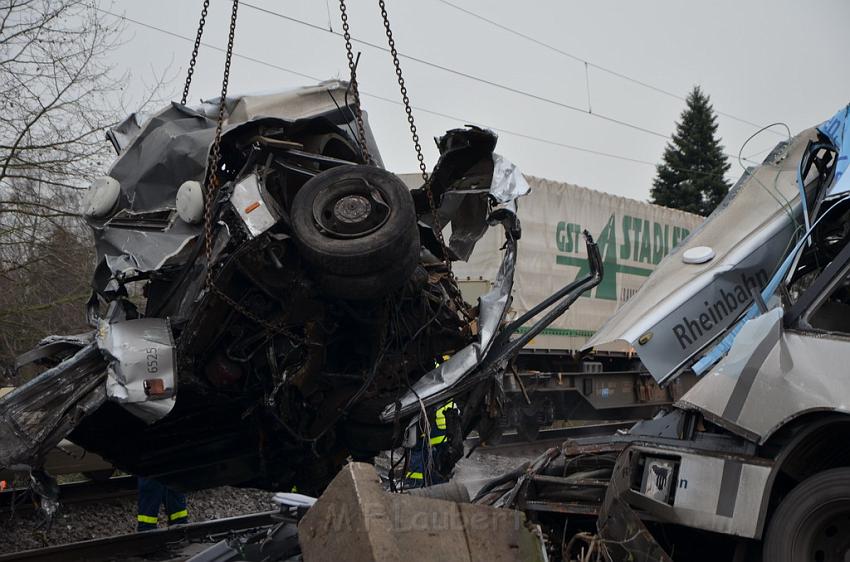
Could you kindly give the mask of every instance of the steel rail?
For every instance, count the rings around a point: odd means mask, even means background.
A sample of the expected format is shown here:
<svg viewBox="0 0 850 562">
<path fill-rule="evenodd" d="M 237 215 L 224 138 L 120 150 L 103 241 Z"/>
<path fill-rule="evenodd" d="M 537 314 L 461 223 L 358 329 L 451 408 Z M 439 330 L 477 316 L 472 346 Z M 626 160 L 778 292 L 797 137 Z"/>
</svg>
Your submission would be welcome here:
<svg viewBox="0 0 850 562">
<path fill-rule="evenodd" d="M 125 558 L 155 554 L 184 545 L 185 543 L 235 531 L 242 531 L 270 526 L 277 522 L 280 515 L 280 511 L 268 511 L 221 519 L 173 526 L 169 528 L 90 540 L 38 549 L 10 553 L 0 555 L 0 562 L 21 561 L 69 562 L 83 560 L 117 560 Z"/>
</svg>

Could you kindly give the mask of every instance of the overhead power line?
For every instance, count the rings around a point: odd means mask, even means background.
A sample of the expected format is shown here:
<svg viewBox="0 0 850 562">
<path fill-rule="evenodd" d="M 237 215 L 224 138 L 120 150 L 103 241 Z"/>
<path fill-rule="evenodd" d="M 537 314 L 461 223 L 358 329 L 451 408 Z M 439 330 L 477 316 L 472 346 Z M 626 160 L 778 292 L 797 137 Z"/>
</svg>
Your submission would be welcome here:
<svg viewBox="0 0 850 562">
<path fill-rule="evenodd" d="M 588 109 L 583 108 L 497 82 L 415 56 L 398 52 L 398 56 L 429 67 L 433 68 L 496 88 L 572 111 L 577 112 L 608 122 L 667 140 L 672 139 L 669 135 L 597 112 L 592 112 Z M 246 2 L 242 2 L 243 6 L 254 10 L 263 13 L 325 33 L 343 38 L 342 34 L 316 24 Z M 388 53 L 391 51 L 382 45 L 352 37 L 352 42 L 360 44 Z M 738 154 L 723 153 L 728 157 L 738 159 Z M 570 54 L 566 55 L 586 62 Z M 744 161 L 755 163 L 750 161 L 745 158 Z M 752 124 L 757 127 L 761 126 Z"/>
<path fill-rule="evenodd" d="M 194 38 L 167 30 L 163 28 L 134 19 L 121 14 L 117 14 L 103 8 L 97 7 L 95 9 L 100 12 L 109 15 L 145 28 L 159 32 L 172 37 L 187 41 L 194 42 Z M 243 59 L 298 76 L 319 82 L 323 80 L 311 75 L 304 73 L 269 62 L 239 53 L 233 51 L 233 57 Z M 226 53 L 225 49 L 201 40 L 200 45 L 219 52 Z"/>
<path fill-rule="evenodd" d="M 649 161 L 574 145 L 521 132 L 494 126 L 450 114 L 429 109 L 419 106 L 411 106 L 418 111 L 457 122 L 475 124 L 488 128 L 500 133 L 571 150 L 607 158 L 655 167 L 656 163 Z M 194 38 L 184 35 L 98 7 L 97 10 L 103 13 L 137 25 L 190 43 L 194 43 Z M 245 60 L 317 82 L 321 82 L 323 78 L 318 77 L 240 53 L 234 50 L 232 57 Z M 400 101 L 362 90 L 361 95 L 399 106 L 403 105 Z M 201 42 L 201 46 L 223 53 L 225 49 L 206 42 Z M 682 168 L 675 168 L 679 170 L 712 176 L 719 175 L 697 170 Z"/>
<path fill-rule="evenodd" d="M 595 118 L 609 122 L 661 138 L 669 139 L 669 135 L 599 113 L 591 113 L 587 109 L 517 88 L 460 70 L 443 65 L 398 51 L 398 56 L 402 58 L 464 78 L 515 94 L 523 96 L 568 110 L 585 114 Z M 242 2 L 241 5 L 259 12 L 274 16 L 327 34 L 343 37 L 341 33 L 304 20 L 246 2 Z M 352 42 L 367 46 L 388 53 L 389 49 L 383 45 L 352 37 Z"/>
<path fill-rule="evenodd" d="M 436 0 L 439 2 L 478 20 L 483 21 L 508 33 L 526 40 L 551 51 L 596 69 L 645 88 L 681 101 L 687 101 L 685 97 L 670 91 L 603 66 L 594 63 L 579 56 L 561 49 L 549 43 L 543 41 L 486 17 L 478 13 L 458 5 L 448 0 Z M 714 109 L 718 114 L 728 118 L 759 129 L 764 126 L 733 114 Z M 779 132 L 771 131 L 781 136 Z"/>
</svg>

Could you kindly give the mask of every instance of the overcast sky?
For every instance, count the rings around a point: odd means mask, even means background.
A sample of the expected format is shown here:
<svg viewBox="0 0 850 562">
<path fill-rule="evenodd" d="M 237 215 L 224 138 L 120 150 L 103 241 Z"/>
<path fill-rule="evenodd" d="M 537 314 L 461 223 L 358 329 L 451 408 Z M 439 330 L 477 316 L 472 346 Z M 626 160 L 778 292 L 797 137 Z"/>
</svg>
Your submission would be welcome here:
<svg viewBox="0 0 850 562">
<path fill-rule="evenodd" d="M 490 127 L 500 133 L 497 151 L 516 163 L 524 172 L 642 200 L 648 199 L 655 166 L 670 135 L 685 103 L 652 87 L 683 98 L 696 83 L 709 95 L 719 115 L 719 132 L 727 153 L 734 154 L 757 128 L 740 120 L 763 125 L 782 120 L 795 132 L 825 120 L 850 101 L 850 77 L 846 57 L 850 50 L 850 2 L 839 0 L 804 2 L 798 0 L 626 1 L 386 0 L 398 51 L 425 62 L 401 59 L 429 170 L 438 157 L 432 138 L 467 122 Z M 337 0 L 252 0 L 240 4 L 235 53 L 296 72 L 289 72 L 241 58 L 234 58 L 230 82 L 230 93 L 273 91 L 314 83 L 310 78 L 348 78 L 343 39 L 326 31 L 341 32 Z M 402 106 L 375 97 L 400 99 L 389 53 L 355 42 L 362 54 L 359 77 L 364 102 L 387 168 L 397 172 L 415 172 L 417 166 Z M 179 98 L 192 43 L 127 21 L 125 44 L 113 54 L 116 68 L 133 70 L 130 88 L 137 88 L 171 64 L 171 92 Z M 175 34 L 194 38 L 201 0 L 103 0 L 103 8 Z M 353 37 L 386 47 L 377 0 L 347 0 Z M 223 53 L 202 47 L 190 97 L 192 101 L 219 95 Z M 229 0 L 212 0 L 204 40 L 214 46 L 225 47 L 230 7 Z M 784 128 L 755 137 L 743 154 L 762 153 L 784 136 Z M 450 3 L 574 56 L 563 55 L 452 7 Z M 319 30 L 251 7 L 259 7 L 324 28 Z M 734 161 L 730 179 L 740 176 L 740 167 Z M 624 74 L 653 88 L 613 75 Z M 575 148 L 618 156 L 603 156 Z"/>
</svg>

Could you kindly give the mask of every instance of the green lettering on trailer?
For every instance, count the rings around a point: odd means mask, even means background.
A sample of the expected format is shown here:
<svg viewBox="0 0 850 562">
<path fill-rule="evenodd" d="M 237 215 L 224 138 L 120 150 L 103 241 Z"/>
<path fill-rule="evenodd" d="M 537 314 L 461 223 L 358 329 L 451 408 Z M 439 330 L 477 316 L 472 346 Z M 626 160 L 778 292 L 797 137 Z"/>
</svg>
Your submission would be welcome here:
<svg viewBox="0 0 850 562">
<path fill-rule="evenodd" d="M 635 266 L 618 263 L 618 259 L 657 265 L 671 250 L 690 233 L 684 228 L 656 223 L 650 224 L 651 220 L 625 215 L 621 223 L 623 242 L 618 247 L 615 215 L 612 213 L 596 241 L 603 259 L 605 274 L 601 283 L 596 287 L 593 298 L 616 301 L 618 297 L 617 278 L 618 273 L 643 277 L 648 277 L 653 272 L 652 268 Z M 577 280 L 589 274 L 586 257 L 574 255 L 563 255 L 564 252 L 576 254 L 580 251 L 577 243 L 578 225 L 573 223 L 559 222 L 556 229 L 556 240 L 559 253 L 555 259 L 558 265 L 578 267 Z M 590 293 L 581 296 L 591 297 Z"/>
</svg>

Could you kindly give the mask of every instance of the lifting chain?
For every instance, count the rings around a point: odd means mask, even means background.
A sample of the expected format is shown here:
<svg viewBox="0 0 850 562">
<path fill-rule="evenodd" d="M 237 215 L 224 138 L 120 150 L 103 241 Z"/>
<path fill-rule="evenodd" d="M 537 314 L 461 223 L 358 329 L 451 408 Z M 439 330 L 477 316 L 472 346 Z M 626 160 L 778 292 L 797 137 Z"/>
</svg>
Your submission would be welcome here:
<svg viewBox="0 0 850 562">
<path fill-rule="evenodd" d="M 415 121 L 413 116 L 409 98 L 399 59 L 390 25 L 384 0 L 378 0 L 390 51 L 392 57 L 396 75 L 405 111 L 421 174 L 425 184 L 431 209 L 434 210 L 435 206 L 430 188 L 429 177 L 427 171 Z M 435 214 L 434 220 L 438 220 Z M 434 225 L 440 225 L 436 221 Z"/>
<path fill-rule="evenodd" d="M 443 259 L 453 294 L 451 296 L 459 310 L 469 322 L 472 318 L 471 313 L 467 304 L 463 299 L 452 269 L 452 265 L 443 233 L 443 226 L 439 216 L 424 158 L 421 145 L 410 102 L 386 8 L 385 0 L 378 0 L 389 47 L 392 58 L 399 87 L 421 174 L 424 182 L 423 186 L 432 215 L 433 230 L 442 249 Z M 339 0 L 343 4 L 344 0 Z"/>
<path fill-rule="evenodd" d="M 213 233 L 213 212 L 217 198 L 220 185 L 219 173 L 221 169 L 221 138 L 225 112 L 233 45 L 235 34 L 238 6 L 238 0 L 233 0 L 233 4 L 230 24 L 216 128 L 207 166 L 206 191 L 204 215 L 204 238 L 206 266 L 205 286 L 209 291 L 213 292 L 235 310 L 250 320 L 275 333 L 280 333 L 294 340 L 302 341 L 304 339 L 292 333 L 282 324 L 273 324 L 255 314 L 226 294 L 216 286 L 213 280 L 213 264 L 212 255 L 214 242 Z M 206 9 L 206 0 L 201 22 L 202 28 Z M 196 50 L 200 40 L 201 29 L 196 42 Z M 192 66 L 196 57 L 193 53 Z M 187 80 L 186 91 L 189 85 Z"/>
<path fill-rule="evenodd" d="M 360 149 L 364 161 L 368 164 L 373 165 L 374 161 L 368 149 L 364 122 L 362 112 L 359 90 L 356 73 L 357 65 L 353 52 L 345 0 L 340 0 L 340 11 L 342 23 L 343 33 L 350 75 L 349 85 L 354 98 L 354 104 L 355 118 L 358 132 Z"/>
<path fill-rule="evenodd" d="M 212 232 L 213 212 L 219 189 L 220 151 L 221 137 L 226 106 L 226 97 L 228 89 L 229 77 L 238 6 L 238 0 L 233 0 L 232 10 L 221 90 L 218 112 L 214 137 L 207 164 L 206 192 L 204 222 L 204 239 L 207 264 L 205 283 L 206 287 L 211 289 L 214 285 L 212 279 L 212 254 L 214 241 Z"/>
<path fill-rule="evenodd" d="M 192 79 L 200 46 L 209 6 L 209 0 L 204 0 L 199 22 L 195 41 L 188 69 L 182 97 L 181 100 L 181 105 L 185 105 L 187 102 L 189 92 Z"/>
</svg>

